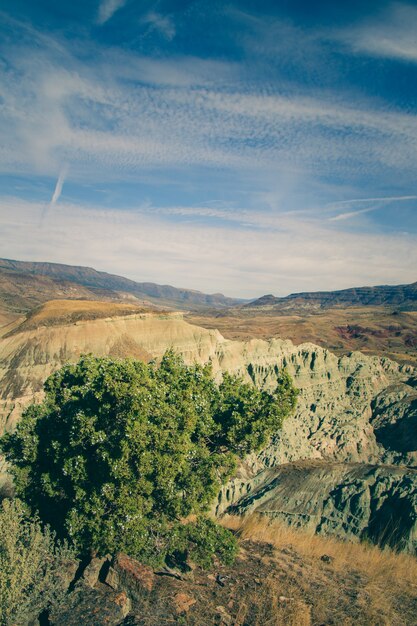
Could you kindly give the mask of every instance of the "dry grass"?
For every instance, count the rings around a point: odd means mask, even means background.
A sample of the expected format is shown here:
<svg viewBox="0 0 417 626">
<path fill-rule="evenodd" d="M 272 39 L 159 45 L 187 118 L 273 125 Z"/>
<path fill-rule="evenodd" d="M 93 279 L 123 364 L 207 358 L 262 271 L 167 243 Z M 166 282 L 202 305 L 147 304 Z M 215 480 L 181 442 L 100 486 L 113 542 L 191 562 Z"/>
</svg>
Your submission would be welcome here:
<svg viewBox="0 0 417 626">
<path fill-rule="evenodd" d="M 30 319 L 35 320 L 40 322 L 76 313 L 83 314 L 93 314 L 102 315 L 100 314 L 116 315 L 120 312 L 125 313 L 132 313 L 144 311 L 145 309 L 134 304 L 128 304 L 102 301 L 80 300 L 51 300 L 37 309 L 30 315 Z"/>
<path fill-rule="evenodd" d="M 42 326 L 51 326 L 65 324 L 75 323 L 79 321 L 90 320 L 156 312 L 152 307 L 146 307 L 135 304 L 100 301 L 84 300 L 52 300 L 42 305 L 30 313 L 25 321 L 16 329 L 17 331 L 30 330 Z"/>
<path fill-rule="evenodd" d="M 331 558 L 332 566 L 339 570 L 354 569 L 376 581 L 380 580 L 386 582 L 401 582 L 417 589 L 417 559 L 413 556 L 403 553 L 398 553 L 388 548 L 382 549 L 372 544 L 343 542 L 334 538 L 315 535 L 302 530 L 296 530 L 265 516 L 251 515 L 246 517 L 230 516 L 225 516 L 222 521 L 223 525 L 236 532 L 242 540 L 249 539 L 255 541 L 267 542 L 280 549 L 290 546 L 303 556 L 313 558 L 321 558 L 324 554 Z"/>
<path fill-rule="evenodd" d="M 249 623 L 252 626 L 311 626 L 312 620 L 311 607 L 302 600 L 280 595 L 275 581 L 272 577 L 265 580 L 258 591 L 248 595 L 241 603 L 235 618 L 234 626 L 244 626 Z"/>
<path fill-rule="evenodd" d="M 222 523 L 239 535 L 243 551 L 247 542 L 260 542 L 273 546 L 274 552 L 270 561 L 272 570 L 280 573 L 263 579 L 257 591 L 244 597 L 238 612 L 241 618 L 239 623 L 252 626 L 303 626 L 331 624 L 345 626 L 408 626 L 417 624 L 417 559 L 412 556 L 366 544 L 353 544 L 330 538 L 315 536 L 303 531 L 293 529 L 271 519 L 257 515 L 252 515 L 245 518 L 230 516 L 223 518 Z"/>
</svg>

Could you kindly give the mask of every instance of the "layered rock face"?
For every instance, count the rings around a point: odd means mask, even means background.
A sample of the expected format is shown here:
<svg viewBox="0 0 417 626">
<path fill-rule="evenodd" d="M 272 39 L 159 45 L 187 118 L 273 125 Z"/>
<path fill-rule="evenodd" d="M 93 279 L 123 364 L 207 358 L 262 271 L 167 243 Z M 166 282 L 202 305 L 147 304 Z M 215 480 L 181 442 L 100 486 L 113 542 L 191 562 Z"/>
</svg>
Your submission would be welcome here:
<svg viewBox="0 0 417 626">
<path fill-rule="evenodd" d="M 282 429 L 264 450 L 245 459 L 236 477 L 223 488 L 215 510 L 219 515 L 244 497 L 240 510 L 255 510 L 260 499 L 247 500 L 248 493 L 255 494 L 257 488 L 266 489 L 270 495 L 277 489 L 277 497 L 263 502 L 261 512 L 290 518 L 287 500 L 279 495 L 279 474 L 273 474 L 281 465 L 301 460 L 317 460 L 327 463 L 324 472 L 330 476 L 327 489 L 333 490 L 332 484 L 349 484 L 350 470 L 336 471 L 334 462 L 370 464 L 394 464 L 417 468 L 417 410 L 416 371 L 410 366 L 400 365 L 385 358 L 367 357 L 358 352 L 348 356 L 338 357 L 327 350 L 311 344 L 294 345 L 289 341 L 280 340 L 239 342 L 224 339 L 218 331 L 208 330 L 186 323 L 179 314 L 142 314 L 21 330 L 17 329 L 0 339 L 1 430 L 13 428 L 23 406 L 42 395 L 42 383 L 49 374 L 65 362 L 77 360 L 82 353 L 120 357 L 130 356 L 147 360 L 161 357 L 166 349 L 172 347 L 183 355 L 187 363 L 212 361 L 214 373 L 220 378 L 222 370 L 236 373 L 264 388 L 274 389 L 278 373 L 286 367 L 300 391 L 296 413 L 286 420 Z M 334 525 L 335 532 L 343 528 L 346 535 L 361 536 L 370 525 L 376 506 L 374 502 L 378 489 L 369 487 L 369 505 L 364 501 L 363 527 L 358 534 L 354 529 L 353 518 L 345 516 L 347 504 L 344 498 L 334 498 L 334 506 L 345 521 Z M 302 488 L 302 482 L 292 481 L 291 492 L 297 500 L 297 490 Z M 383 467 L 384 476 L 397 476 L 397 468 Z M 334 514 L 321 526 L 331 532 Z M 417 505 L 411 498 L 409 505 L 417 518 Z M 316 501 L 317 517 L 320 507 L 324 510 L 325 500 Z M 313 524 L 307 511 L 306 525 Z M 360 492 L 365 488 L 354 482 Z M 393 491 L 387 499 L 397 498 Z M 310 480 L 316 480 L 315 469 Z M 375 484 L 382 481 L 378 475 Z"/>
<path fill-rule="evenodd" d="M 301 527 L 318 534 L 334 535 L 342 539 L 357 541 L 364 539 L 383 545 L 387 544 L 409 552 L 417 552 L 417 528 L 416 523 L 417 501 L 417 470 L 409 468 L 353 463 L 335 463 L 303 461 L 261 471 L 257 476 L 257 485 L 228 510 L 235 514 L 246 514 L 254 511 L 281 520 L 290 526 Z"/>
</svg>

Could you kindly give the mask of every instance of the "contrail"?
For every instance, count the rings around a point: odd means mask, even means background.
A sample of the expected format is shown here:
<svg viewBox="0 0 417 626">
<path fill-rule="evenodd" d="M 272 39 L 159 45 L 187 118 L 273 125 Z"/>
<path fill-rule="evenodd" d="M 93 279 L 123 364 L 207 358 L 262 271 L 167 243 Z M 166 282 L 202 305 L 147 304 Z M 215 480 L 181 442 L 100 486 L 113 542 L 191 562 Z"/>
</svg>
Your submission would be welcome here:
<svg viewBox="0 0 417 626">
<path fill-rule="evenodd" d="M 53 195 L 50 203 L 50 207 L 54 206 L 58 200 L 62 192 L 63 185 L 65 181 L 66 175 L 67 177 L 68 167 L 64 166 L 59 174 Z"/>
<path fill-rule="evenodd" d="M 402 201 L 417 200 L 417 195 L 411 195 L 409 196 L 403 196 L 383 197 L 365 198 L 334 202 L 328 204 L 327 206 L 334 206 L 332 207 L 345 206 L 355 204 L 375 202 L 383 202 L 385 203 L 395 201 Z"/>
<path fill-rule="evenodd" d="M 329 218 L 329 221 L 338 221 L 348 219 L 352 217 L 357 217 L 355 216 L 377 210 L 381 207 L 369 207 L 371 208 L 367 208 L 355 211 L 347 212 L 339 214 L 333 217 Z"/>
<path fill-rule="evenodd" d="M 40 221 L 40 226 L 42 226 L 45 219 L 49 211 L 55 206 L 61 195 L 63 187 L 66 177 L 68 173 L 68 167 L 69 166 L 65 165 L 61 168 L 52 197 L 48 205 L 46 205 L 42 213 Z"/>
<path fill-rule="evenodd" d="M 379 210 L 389 203 L 394 202 L 416 200 L 417 196 L 413 195 L 408 196 L 398 196 L 390 197 L 368 198 L 356 199 L 337 202 L 329 204 L 333 210 L 337 209 L 348 208 L 355 205 L 371 203 L 375 204 L 374 206 L 352 211 L 342 213 L 332 217 L 328 218 L 328 221 L 335 221 L 344 220 L 362 214 L 374 211 Z"/>
</svg>

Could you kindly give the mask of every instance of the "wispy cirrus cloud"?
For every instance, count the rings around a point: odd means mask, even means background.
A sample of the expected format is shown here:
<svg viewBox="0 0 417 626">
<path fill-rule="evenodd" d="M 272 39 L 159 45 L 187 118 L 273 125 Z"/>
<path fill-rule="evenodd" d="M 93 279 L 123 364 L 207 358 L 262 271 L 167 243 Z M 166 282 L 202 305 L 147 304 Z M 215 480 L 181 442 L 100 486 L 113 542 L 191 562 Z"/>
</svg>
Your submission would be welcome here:
<svg viewBox="0 0 417 626">
<path fill-rule="evenodd" d="M 163 15 L 154 11 L 151 11 L 142 18 L 141 22 L 146 25 L 152 30 L 157 32 L 163 36 L 166 40 L 170 41 L 174 38 L 176 33 L 176 29 L 174 21 L 171 17 L 167 15 Z"/>
<path fill-rule="evenodd" d="M 127 0 L 101 0 L 98 9 L 97 22 L 99 25 L 103 25 L 106 22 L 120 9 L 126 4 Z"/>
<path fill-rule="evenodd" d="M 3 157 L 3 167 L 7 167 L 7 158 L 20 156 L 22 169 L 44 168 L 45 172 L 55 169 L 56 159 L 71 162 L 74 174 L 88 171 L 90 176 L 106 171 L 106 176 L 123 171 L 127 173 L 143 167 L 193 165 L 259 169 L 267 166 L 314 170 L 319 177 L 331 171 L 350 176 L 363 172 L 364 167 L 412 171 L 417 160 L 417 120 L 412 114 L 390 111 L 365 100 L 332 103 L 329 93 L 318 90 L 313 94 L 283 94 L 273 89 L 261 95 L 249 85 L 239 80 L 240 67 L 196 59 L 177 59 L 176 74 L 171 74 L 172 62 L 131 57 L 130 74 L 126 75 L 126 58 L 119 64 L 114 61 L 96 65 L 80 64 L 68 51 L 64 51 L 66 70 L 62 69 L 47 48 L 42 54 L 29 56 L 16 49 L 10 59 L 13 69 L 7 77 L 7 88 L 3 110 L 3 135 L 11 147 Z M 229 78 L 226 87 L 222 76 Z M 22 72 L 26 78 L 22 87 Z"/>
<path fill-rule="evenodd" d="M 417 195 L 410 195 L 406 196 L 394 196 L 382 197 L 362 198 L 358 198 L 347 200 L 331 203 L 331 207 L 349 206 L 357 204 L 376 203 L 374 202 L 382 203 L 401 202 L 408 201 L 412 201 L 417 199 Z"/>
<path fill-rule="evenodd" d="M 16 157 L 22 170 L 50 173 L 56 170 L 56 161 L 70 162 L 74 176 L 129 176 L 140 168 L 202 166 L 258 170 L 267 168 L 285 170 L 293 168 L 317 177 L 335 175 L 351 179 L 362 176 L 365 169 L 373 176 L 381 176 L 384 171 L 417 172 L 417 119 L 409 113 L 391 110 L 379 102 L 356 96 L 347 101 L 324 89 L 283 91 L 272 83 L 260 92 L 257 85 L 246 80 L 247 70 L 240 63 L 201 59 L 197 57 L 155 58 L 117 50 L 109 56 L 94 48 L 89 52 L 92 62 L 80 61 L 63 42 L 50 37 L 40 37 L 37 51 L 28 54 L 28 46 L 18 44 L 4 50 L 10 69 L 4 78 L 5 94 L 0 125 L 7 148 L 0 155 L 0 168 L 16 168 Z"/>
<path fill-rule="evenodd" d="M 416 37 L 417 27 L 417 8 L 411 4 L 407 3 L 394 2 L 387 8 L 381 11 L 377 17 L 369 18 L 356 26 L 342 30 L 336 34 L 336 38 L 347 44 L 356 52 L 386 59 L 396 59 L 409 62 L 417 62 L 417 41 Z"/>
<path fill-rule="evenodd" d="M 330 216 L 329 221 L 340 221 L 358 217 L 358 216 L 371 212 L 378 210 L 379 207 L 367 207 L 369 208 L 360 209 L 355 211 L 345 212 L 339 214 L 331 217 Z"/>
<path fill-rule="evenodd" d="M 68 168 L 64 165 L 59 174 L 53 194 L 51 200 L 50 205 L 51 207 L 55 206 L 61 195 L 64 182 L 68 173 Z"/>
</svg>

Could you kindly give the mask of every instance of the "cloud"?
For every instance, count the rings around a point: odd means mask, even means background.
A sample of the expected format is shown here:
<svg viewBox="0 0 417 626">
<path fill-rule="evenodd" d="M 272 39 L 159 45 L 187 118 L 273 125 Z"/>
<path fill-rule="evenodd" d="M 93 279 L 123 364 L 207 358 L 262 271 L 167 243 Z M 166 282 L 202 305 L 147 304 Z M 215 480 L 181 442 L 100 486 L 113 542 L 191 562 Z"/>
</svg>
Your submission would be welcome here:
<svg viewBox="0 0 417 626">
<path fill-rule="evenodd" d="M 365 215 L 374 211 L 372 226 L 385 216 L 376 212 L 388 203 L 413 201 L 417 168 L 417 120 L 413 113 L 348 89 L 340 90 L 340 82 L 324 88 L 317 76 L 327 71 L 317 32 L 311 34 L 304 48 L 304 31 L 275 23 L 270 36 L 244 60 L 228 61 L 187 56 L 147 56 L 124 49 L 107 49 L 94 42 L 62 39 L 13 24 L 14 42 L 2 48 L 6 62 L 0 69 L 3 98 L 0 111 L 0 172 L 32 177 L 56 177 L 56 163 L 68 163 L 78 198 L 85 192 L 85 183 L 119 191 L 108 204 L 127 206 L 128 182 L 140 189 L 141 182 L 151 180 L 144 193 L 169 201 L 110 211 L 69 204 L 60 197 L 66 173 L 60 174 L 50 203 L 26 203 L 0 197 L 0 243 L 4 254 L 18 258 L 83 263 L 136 278 L 250 297 L 273 291 L 279 294 L 302 290 L 339 288 L 363 284 L 412 281 L 416 258 L 416 237 L 360 232 L 371 226 Z M 289 37 L 300 50 L 297 71 L 316 78 L 309 83 L 284 81 L 273 59 L 273 40 L 284 50 Z M 167 39 L 176 32 L 157 13 L 148 15 L 148 25 Z M 39 217 L 52 206 L 47 218 L 39 229 Z M 404 205 L 402 224 L 412 215 Z M 210 205 L 207 200 L 218 198 L 223 202 Z M 76 248 L 84 250 L 80 258 L 74 256 Z M 141 276 L 131 273 L 141 266 Z"/>
<path fill-rule="evenodd" d="M 152 11 L 144 16 L 141 21 L 143 24 L 148 25 L 150 29 L 156 31 L 162 35 L 166 40 L 170 41 L 174 38 L 176 34 L 176 30 L 174 22 L 170 17 L 166 15 L 162 15 L 156 12 Z"/>
<path fill-rule="evenodd" d="M 345 212 L 329 218 L 329 221 L 338 221 L 345 220 L 359 216 L 359 215 L 371 212 L 378 210 L 379 207 L 371 207 L 363 209 L 349 212 Z"/>
<path fill-rule="evenodd" d="M 0 247 L 4 256 L 26 260 L 44 260 L 91 266 L 142 281 L 151 281 L 213 292 L 222 291 L 233 296 L 252 297 L 271 292 L 281 295 L 297 291 L 320 289 L 337 289 L 368 284 L 406 283 L 416 280 L 417 254 L 417 237 L 409 235 L 345 232 L 333 224 L 331 228 L 316 216 L 295 215 L 271 216 L 269 223 L 267 215 L 242 213 L 254 223 L 261 222 L 266 228 L 254 229 L 238 225 L 232 230 L 216 220 L 206 223 L 204 228 L 186 219 L 174 223 L 165 212 L 169 207 L 140 206 L 118 211 L 59 202 L 43 228 L 39 228 L 39 216 L 43 209 L 42 203 L 30 202 L 11 197 L 0 199 Z"/>
<path fill-rule="evenodd" d="M 416 37 L 417 27 L 417 8 L 409 4 L 397 3 L 392 4 L 376 18 L 373 16 L 372 21 L 366 21 L 358 26 L 349 29 L 345 29 L 336 34 L 336 38 L 347 44 L 357 53 L 363 53 L 375 57 L 389 59 L 395 59 L 408 62 L 417 62 L 417 41 Z"/>
<path fill-rule="evenodd" d="M 332 203 L 331 204 L 332 207 L 335 207 L 358 204 L 379 202 L 380 203 L 385 203 L 409 201 L 417 199 L 417 195 L 411 195 L 407 196 L 394 196 L 382 197 L 362 198 L 346 200 Z"/>
<path fill-rule="evenodd" d="M 100 25 L 102 25 L 110 19 L 114 14 L 116 12 L 126 4 L 127 0 L 101 0 L 98 10 L 97 23 Z"/>
<path fill-rule="evenodd" d="M 53 175 L 57 161 L 69 162 L 74 179 L 107 180 L 130 179 L 146 169 L 164 168 L 177 181 L 179 168 L 203 167 L 228 169 L 263 178 L 268 171 L 275 180 L 279 172 L 300 172 L 310 179 L 335 178 L 353 181 L 362 179 L 365 172 L 374 185 L 396 171 L 396 180 L 412 180 L 417 171 L 417 120 L 413 114 L 392 109 L 381 102 L 355 96 L 341 98 L 336 92 L 317 88 L 285 90 L 272 79 L 261 88 L 247 77 L 257 68 L 242 63 L 211 60 L 182 56 L 158 59 L 120 50 L 105 51 L 93 44 L 72 42 L 71 47 L 51 36 L 38 36 L 34 30 L 22 42 L 3 49 L 10 68 L 3 74 L 4 100 L 0 117 L 0 129 L 3 139 L 0 151 L 0 170 L 7 172 Z M 36 49 L 27 42 L 37 41 Z"/>
<path fill-rule="evenodd" d="M 65 164 L 59 173 L 53 194 L 51 200 L 48 205 L 45 206 L 41 214 L 40 221 L 40 225 L 43 226 L 45 220 L 50 210 L 54 208 L 60 197 L 62 192 L 63 185 L 65 181 L 68 172 L 68 168 Z"/>
</svg>

